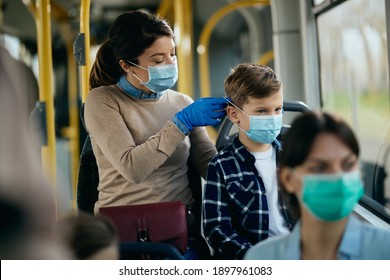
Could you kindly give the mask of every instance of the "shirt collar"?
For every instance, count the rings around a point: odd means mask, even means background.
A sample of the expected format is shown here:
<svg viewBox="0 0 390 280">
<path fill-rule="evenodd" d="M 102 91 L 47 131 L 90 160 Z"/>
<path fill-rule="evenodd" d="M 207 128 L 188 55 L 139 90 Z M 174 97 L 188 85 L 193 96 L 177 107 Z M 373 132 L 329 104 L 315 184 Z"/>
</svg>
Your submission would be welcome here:
<svg viewBox="0 0 390 280">
<path fill-rule="evenodd" d="M 140 99 L 158 99 L 163 96 L 164 92 L 154 93 L 155 92 L 148 93 L 139 89 L 138 89 L 128 82 L 125 76 L 126 75 L 122 75 L 117 83 L 117 86 L 121 88 L 124 92 L 133 97 Z"/>
<path fill-rule="evenodd" d="M 301 259 L 301 250 L 300 246 L 301 234 L 300 228 L 301 230 L 301 225 L 300 221 L 298 221 L 293 228 L 292 232 L 287 236 L 286 249 L 286 256 L 285 258 L 289 260 L 297 260 Z"/>
<path fill-rule="evenodd" d="M 240 160 L 244 162 L 244 161 L 248 160 L 254 163 L 255 162 L 255 158 L 244 146 L 239 139 L 239 137 L 237 136 L 233 139 L 232 144 L 233 150 L 234 152 Z M 281 145 L 279 141 L 275 140 L 272 144 L 273 148 L 275 148 L 276 151 L 279 151 L 281 149 Z"/>
<path fill-rule="evenodd" d="M 338 250 L 338 254 L 337 258 L 341 260 L 357 259 L 361 254 L 361 245 L 362 233 L 359 221 L 355 217 L 351 216 L 348 220 L 342 239 L 341 244 Z M 288 237 L 289 242 L 287 242 L 286 259 L 301 259 L 301 255 L 300 242 L 301 235 L 300 231 L 301 227 L 301 223 L 299 220 Z"/>
<path fill-rule="evenodd" d="M 238 135 L 237 137 L 234 138 L 232 144 L 234 154 L 243 162 L 244 162 L 247 160 L 248 160 L 254 164 L 255 158 L 244 146 L 239 139 Z"/>
<path fill-rule="evenodd" d="M 338 251 L 338 259 L 357 259 L 361 254 L 361 247 L 362 231 L 360 227 L 360 222 L 352 215 L 348 220 L 342 239 L 341 244 Z"/>
</svg>

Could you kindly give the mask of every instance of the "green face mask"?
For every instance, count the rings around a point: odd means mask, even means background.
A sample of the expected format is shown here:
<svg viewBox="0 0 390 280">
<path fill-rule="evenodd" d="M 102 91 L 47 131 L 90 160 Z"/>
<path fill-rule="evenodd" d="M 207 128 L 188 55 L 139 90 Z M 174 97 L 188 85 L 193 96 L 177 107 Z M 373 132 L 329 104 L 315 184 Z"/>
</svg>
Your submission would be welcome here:
<svg viewBox="0 0 390 280">
<path fill-rule="evenodd" d="M 303 177 L 303 184 L 302 201 L 306 208 L 317 218 L 324 221 L 338 221 L 348 216 L 364 193 L 362 182 L 358 171 L 352 171 L 354 172 L 343 173 L 335 175 L 315 174 L 307 175 Z"/>
</svg>

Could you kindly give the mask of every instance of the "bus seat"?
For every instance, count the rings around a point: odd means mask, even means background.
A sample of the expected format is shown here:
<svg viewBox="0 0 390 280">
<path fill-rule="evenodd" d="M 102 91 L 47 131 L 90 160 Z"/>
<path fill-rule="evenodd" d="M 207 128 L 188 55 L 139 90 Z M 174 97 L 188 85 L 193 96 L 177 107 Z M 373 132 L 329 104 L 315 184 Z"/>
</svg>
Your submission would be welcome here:
<svg viewBox="0 0 390 280">
<path fill-rule="evenodd" d="M 227 118 L 225 118 L 220 127 L 217 138 L 216 143 L 216 147 L 218 151 L 222 150 L 225 147 L 230 144 L 233 140 L 238 134 L 238 132 L 232 132 L 233 123 Z M 298 101 L 284 101 L 283 106 L 284 112 L 298 112 L 302 113 L 312 111 L 304 102 Z M 284 124 L 281 132 L 278 138 L 280 141 L 280 136 L 284 134 L 289 127 L 290 126 Z"/>
<path fill-rule="evenodd" d="M 190 158 L 188 161 L 188 172 L 187 172 L 189 180 L 189 186 L 191 190 L 194 199 L 194 203 L 191 210 L 195 216 L 194 226 L 195 230 L 194 241 L 193 239 L 194 244 L 192 247 L 196 249 L 200 259 L 211 259 L 211 253 L 208 246 L 206 241 L 202 235 L 202 226 L 201 222 L 202 212 L 202 201 L 203 197 L 202 184 L 201 176 L 192 162 Z M 191 242 L 191 238 L 189 238 L 189 242 Z"/>
<path fill-rule="evenodd" d="M 182 254 L 173 246 L 169 244 L 161 243 L 139 242 L 120 242 L 120 260 L 126 260 L 155 259 L 159 259 L 180 260 L 184 260 Z"/>
<path fill-rule="evenodd" d="M 79 169 L 77 185 L 77 206 L 79 210 L 90 213 L 94 214 L 94 207 L 95 203 L 98 199 L 98 192 L 97 188 L 99 183 L 99 178 L 98 169 L 95 157 L 93 153 L 92 147 L 89 135 L 87 135 L 82 150 L 80 157 Z"/>
<path fill-rule="evenodd" d="M 91 142 L 89 135 L 87 134 L 81 153 L 80 157 L 78 177 L 77 186 L 77 207 L 78 209 L 88 213 L 94 213 L 94 207 L 95 203 L 98 199 L 98 192 L 97 188 L 99 183 L 99 177 L 98 168 L 95 157 L 93 153 Z M 82 104 L 80 110 L 80 118 L 86 130 L 84 119 L 84 104 Z"/>
</svg>

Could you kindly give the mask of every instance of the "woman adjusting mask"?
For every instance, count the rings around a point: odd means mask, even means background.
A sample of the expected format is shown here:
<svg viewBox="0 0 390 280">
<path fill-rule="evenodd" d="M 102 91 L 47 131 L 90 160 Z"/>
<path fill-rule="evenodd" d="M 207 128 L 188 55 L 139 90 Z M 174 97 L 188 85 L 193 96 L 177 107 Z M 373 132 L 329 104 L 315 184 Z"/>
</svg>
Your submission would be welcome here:
<svg viewBox="0 0 390 280">
<path fill-rule="evenodd" d="M 195 217 L 191 220 L 200 221 L 200 209 L 196 209 L 195 201 L 190 186 L 187 163 L 191 160 L 199 174 L 205 178 L 208 162 L 216 153 L 216 148 L 209 138 L 206 130 L 203 126 L 219 124 L 225 113 L 226 101 L 221 98 L 207 98 L 194 101 L 188 96 L 172 89 L 178 77 L 174 37 L 173 31 L 166 21 L 153 14 L 142 11 L 131 11 L 117 16 L 111 27 L 107 39 L 99 49 L 90 76 L 91 90 L 86 99 L 84 115 L 93 150 L 99 170 L 99 196 L 94 208 L 96 214 L 101 207 L 153 203 L 168 201 L 182 201 Z M 197 248 L 200 235 L 195 223 L 187 223 L 189 239 L 196 240 L 187 247 Z"/>
</svg>

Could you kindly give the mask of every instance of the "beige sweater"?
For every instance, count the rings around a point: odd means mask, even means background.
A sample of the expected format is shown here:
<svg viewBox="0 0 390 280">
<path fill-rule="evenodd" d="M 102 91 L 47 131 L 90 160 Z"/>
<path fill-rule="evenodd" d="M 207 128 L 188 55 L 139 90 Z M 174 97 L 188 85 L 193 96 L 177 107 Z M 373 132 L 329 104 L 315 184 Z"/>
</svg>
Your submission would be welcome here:
<svg viewBox="0 0 390 280">
<path fill-rule="evenodd" d="M 201 175 L 205 177 L 209 160 L 216 154 L 215 146 L 210 140 L 204 127 L 194 128 L 189 136 L 185 136 L 171 120 L 177 112 L 194 101 L 187 96 L 171 90 L 166 91 L 163 96 L 158 99 L 138 99 L 128 95 L 115 85 L 96 88 L 92 90 L 86 99 L 84 116 L 99 170 L 99 199 L 95 206 L 95 214 L 101 206 L 150 203 L 155 202 L 181 200 L 188 206 L 193 203 L 191 191 L 188 186 L 187 167 L 187 161 L 191 150 L 191 156 Z"/>
</svg>

